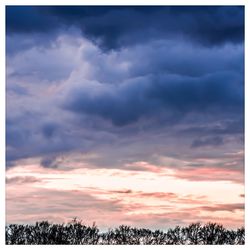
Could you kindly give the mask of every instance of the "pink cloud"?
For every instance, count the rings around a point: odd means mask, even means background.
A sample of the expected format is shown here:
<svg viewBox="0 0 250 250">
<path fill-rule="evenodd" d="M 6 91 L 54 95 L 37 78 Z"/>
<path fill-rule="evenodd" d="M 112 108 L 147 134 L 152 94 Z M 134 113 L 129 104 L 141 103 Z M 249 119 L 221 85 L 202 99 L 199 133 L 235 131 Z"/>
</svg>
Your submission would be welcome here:
<svg viewBox="0 0 250 250">
<path fill-rule="evenodd" d="M 230 181 L 238 183 L 244 183 L 244 174 L 241 170 L 231 169 L 222 168 L 218 167 L 219 168 L 211 167 L 188 167 L 190 168 L 177 169 L 174 171 L 173 176 L 177 178 L 184 179 L 191 181 Z"/>
<path fill-rule="evenodd" d="M 66 222 L 75 217 L 82 219 L 84 223 L 91 224 L 95 221 L 101 228 L 113 227 L 122 224 L 154 228 L 162 228 L 178 224 L 183 225 L 198 221 L 205 222 L 209 221 L 222 222 L 231 227 L 241 226 L 244 220 L 244 207 L 239 196 L 243 191 L 239 188 L 235 197 L 227 201 L 223 199 L 219 202 L 210 197 L 209 193 L 187 191 L 177 186 L 172 189 L 166 185 L 162 190 L 154 186 L 145 188 L 145 178 L 153 178 L 148 183 L 157 183 L 157 177 L 166 180 L 165 176 L 172 177 L 168 179 L 174 183 L 183 179 L 190 181 L 203 181 L 208 180 L 215 185 L 217 180 L 238 180 L 240 171 L 222 168 L 206 168 L 202 167 L 174 168 L 161 167 L 145 162 L 136 162 L 135 166 L 143 171 L 125 170 L 114 171 L 120 173 L 126 173 L 126 175 L 120 175 L 116 178 L 128 184 L 132 181 L 143 179 L 143 186 L 136 183 L 127 186 L 114 181 L 115 185 L 112 184 L 114 170 L 101 169 L 86 169 L 66 171 L 52 169 L 46 170 L 38 166 L 14 168 L 8 172 L 7 177 L 8 185 L 6 185 L 6 218 L 8 223 L 31 223 L 37 220 L 51 220 L 51 222 Z M 90 180 L 98 180 L 85 186 L 80 184 L 85 174 Z M 101 182 L 106 174 L 108 178 L 104 181 L 111 181 L 111 185 L 102 186 Z M 129 174 L 134 172 L 138 174 L 132 178 Z M 95 179 L 97 175 L 102 178 Z M 74 185 L 77 179 L 78 184 Z"/>
<path fill-rule="evenodd" d="M 33 176 L 16 176 L 14 177 L 10 177 L 8 178 L 7 176 L 6 180 L 6 184 L 26 184 L 31 183 L 40 182 L 41 180 Z"/>
<path fill-rule="evenodd" d="M 210 212 L 222 211 L 235 212 L 237 210 L 244 210 L 244 203 L 237 203 L 233 204 L 216 204 L 212 206 L 202 206 L 197 208 L 197 209 L 205 211 L 212 211 Z"/>
<path fill-rule="evenodd" d="M 76 217 L 83 220 L 83 222 L 90 225 L 94 222 L 103 229 L 107 229 L 107 225 L 110 227 L 126 224 L 139 227 L 162 228 L 166 228 L 177 224 L 182 225 L 197 221 L 213 221 L 226 223 L 231 226 L 238 226 L 242 224 L 243 218 L 239 211 L 243 211 L 245 205 L 240 203 L 224 204 L 214 204 L 207 200 L 205 196 L 183 195 L 179 195 L 171 192 L 145 192 L 128 189 L 114 190 L 104 190 L 100 188 L 86 188 L 86 190 L 61 190 L 41 188 L 26 188 L 25 185 L 17 189 L 12 187 L 8 189 L 6 200 L 7 211 L 7 219 L 8 223 L 14 222 L 25 223 L 31 223 L 38 220 L 49 220 L 52 222 L 67 222 Z M 234 212 L 235 216 L 231 218 L 226 216 L 222 218 L 215 213 L 220 211 Z M 158 202 L 152 204 L 148 203 L 148 198 L 157 200 Z M 113 198 L 113 194 L 119 195 Z M 133 198 L 136 200 L 129 200 Z"/>
<path fill-rule="evenodd" d="M 157 165 L 151 164 L 147 162 L 141 161 L 137 162 L 136 162 L 125 164 L 124 168 L 125 170 L 136 171 L 146 171 L 156 173 L 161 173 L 165 171 L 163 170 L 167 171 L 164 168 Z"/>
</svg>

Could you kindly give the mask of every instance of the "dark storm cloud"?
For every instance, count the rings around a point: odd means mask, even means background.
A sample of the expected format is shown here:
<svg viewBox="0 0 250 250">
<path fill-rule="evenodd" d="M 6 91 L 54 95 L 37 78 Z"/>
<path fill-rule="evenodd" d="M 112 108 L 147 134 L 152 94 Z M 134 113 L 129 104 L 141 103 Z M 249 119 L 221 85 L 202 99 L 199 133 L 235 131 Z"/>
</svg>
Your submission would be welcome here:
<svg viewBox="0 0 250 250">
<path fill-rule="evenodd" d="M 8 119 L 7 117 L 6 124 L 6 144 L 12 147 L 18 147 L 22 146 L 30 135 L 30 133 L 28 129 L 22 128 L 20 131 L 20 127 L 17 127 L 16 125 L 19 120 L 19 118 L 13 119 Z"/>
<path fill-rule="evenodd" d="M 41 158 L 41 165 L 48 168 L 57 166 L 54 159 L 57 155 L 75 152 L 94 152 L 100 157 L 87 160 L 95 167 L 123 168 L 127 162 L 148 161 L 157 162 L 153 154 L 172 156 L 176 159 L 189 155 L 195 160 L 195 151 L 203 150 L 204 145 L 214 146 L 222 143 L 226 150 L 240 147 L 237 138 L 243 135 L 244 73 L 244 48 L 243 43 L 244 7 L 61 7 L 7 6 L 7 122 L 6 126 L 7 166 L 14 166 L 19 159 L 35 157 Z M 214 156 L 216 152 L 209 152 Z"/>
<path fill-rule="evenodd" d="M 9 34 L 13 33 L 46 32 L 57 29 L 61 29 L 62 25 L 79 27 L 82 30 L 83 34 L 107 49 L 117 48 L 158 38 L 168 39 L 172 37 L 185 38 L 189 39 L 207 46 L 218 45 L 229 42 L 232 43 L 242 43 L 244 35 L 244 7 L 229 6 L 225 7 L 219 6 L 192 7 L 170 6 L 147 7 L 129 6 L 101 6 L 97 7 L 85 6 L 54 6 L 50 7 L 46 6 L 41 7 L 29 6 L 7 6 L 7 31 Z"/>
<path fill-rule="evenodd" d="M 95 123 L 88 117 L 79 121 L 74 117 L 72 120 L 65 117 L 65 113 L 60 110 L 56 109 L 56 106 L 52 107 L 53 102 L 49 102 L 48 105 L 37 103 L 32 98 L 33 107 L 29 106 L 26 108 L 31 109 L 37 106 L 43 108 L 38 112 L 25 112 L 16 108 L 17 113 L 8 112 L 6 123 L 6 153 L 7 167 L 11 167 L 15 166 L 17 161 L 21 159 L 37 157 L 41 158 L 41 165 L 48 168 L 54 168 L 58 166 L 56 159 L 59 156 L 74 151 L 87 152 L 95 146 L 99 144 L 102 145 L 109 142 L 115 136 L 111 133 L 105 132 L 100 129 L 101 125 L 93 129 L 91 123 L 88 128 L 88 122 Z M 56 110 L 56 115 L 51 114 Z"/>
<path fill-rule="evenodd" d="M 190 126 L 189 128 L 185 129 L 179 131 L 179 133 L 184 134 L 188 134 L 192 136 L 197 135 L 209 135 L 220 136 L 234 134 L 240 134 L 244 133 L 244 125 L 243 110 L 243 106 L 242 109 L 239 113 L 232 113 L 230 118 L 235 120 L 221 120 L 219 125 L 203 124 L 201 125 L 203 126 Z"/>
<path fill-rule="evenodd" d="M 210 137 L 206 138 L 203 138 L 194 140 L 191 146 L 193 148 L 208 146 L 219 146 L 223 145 L 223 138 L 221 137 Z"/>
<path fill-rule="evenodd" d="M 56 131 L 61 127 L 57 124 L 52 122 L 48 123 L 43 124 L 42 128 L 42 132 L 45 137 L 49 139 L 50 138 L 51 138 L 55 135 Z"/>
<path fill-rule="evenodd" d="M 44 14 L 40 12 L 40 8 L 44 8 L 42 7 L 28 6 L 7 6 L 6 9 L 6 27 L 7 33 L 28 33 L 47 32 L 54 29 L 58 28 L 59 23 L 56 22 L 55 17 L 48 15 L 44 15 Z"/>
<path fill-rule="evenodd" d="M 31 112 L 26 114 L 24 113 L 17 117 L 8 117 L 6 123 L 6 143 L 7 147 L 6 154 L 7 167 L 12 167 L 15 161 L 20 159 L 34 157 L 43 157 L 43 166 L 48 167 L 53 167 L 53 162 L 52 160 L 54 156 L 47 158 L 47 154 L 52 155 L 58 154 L 72 150 L 77 147 L 81 146 L 83 148 L 83 143 L 79 144 L 75 137 L 69 136 L 65 130 L 62 131 L 61 126 L 54 122 L 49 122 L 44 118 L 42 114 L 35 114 Z"/>
<path fill-rule="evenodd" d="M 58 167 L 56 163 L 56 157 L 50 156 L 48 157 L 44 157 L 41 161 L 41 166 L 45 167 L 46 168 L 56 168 Z"/>
<path fill-rule="evenodd" d="M 229 113 L 242 112 L 243 99 L 242 80 L 239 75 L 228 72 L 224 72 L 196 78 L 171 75 L 152 76 L 139 78 L 123 84 L 119 86 L 109 86 L 100 88 L 97 93 L 85 90 L 84 85 L 72 90 L 65 99 L 64 108 L 80 114 L 87 114 L 99 116 L 110 121 L 117 126 L 122 126 L 136 122 L 142 117 L 146 115 L 151 115 L 153 116 L 162 114 L 166 119 L 167 122 L 173 122 L 178 121 L 189 112 L 208 113 Z"/>
<path fill-rule="evenodd" d="M 236 72 L 241 74 L 244 70 L 244 50 L 242 45 L 235 46 L 231 45 L 232 46 L 226 45 L 221 47 L 211 48 L 197 46 L 189 42 L 185 42 L 180 39 L 175 40 L 153 41 L 149 43 L 135 46 L 132 50 L 125 55 L 125 59 L 129 61 L 132 64 L 130 70 L 132 75 L 158 74 L 166 73 L 170 74 L 183 75 L 195 77 L 199 77 L 204 75 L 222 71 Z"/>
</svg>

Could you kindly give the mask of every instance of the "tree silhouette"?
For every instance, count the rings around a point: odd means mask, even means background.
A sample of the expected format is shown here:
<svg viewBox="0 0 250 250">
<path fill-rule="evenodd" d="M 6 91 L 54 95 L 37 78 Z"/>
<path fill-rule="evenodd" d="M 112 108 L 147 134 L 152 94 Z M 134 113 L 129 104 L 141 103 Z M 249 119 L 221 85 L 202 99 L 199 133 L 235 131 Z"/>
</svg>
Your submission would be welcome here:
<svg viewBox="0 0 250 250">
<path fill-rule="evenodd" d="M 114 229 L 110 229 L 106 232 L 100 232 L 95 223 L 91 227 L 85 225 L 80 221 L 74 219 L 73 221 L 67 224 L 52 224 L 47 221 L 37 222 L 33 225 L 25 225 L 13 224 L 7 225 L 5 229 L 6 237 L 6 244 L 25 245 L 51 245 L 55 244 L 62 245 L 94 245 L 98 244 L 123 245 L 137 245 L 141 244 L 148 245 L 173 245 L 188 244 L 197 245 L 201 244 L 208 245 L 234 244 L 241 245 L 245 244 L 245 231 L 244 226 L 235 230 L 227 230 L 222 225 L 215 223 L 208 223 L 204 225 L 200 223 L 193 223 L 186 227 L 177 226 L 174 228 L 170 228 L 165 232 L 158 230 L 153 231 L 149 229 L 131 227 L 126 225 L 121 225 Z"/>
</svg>

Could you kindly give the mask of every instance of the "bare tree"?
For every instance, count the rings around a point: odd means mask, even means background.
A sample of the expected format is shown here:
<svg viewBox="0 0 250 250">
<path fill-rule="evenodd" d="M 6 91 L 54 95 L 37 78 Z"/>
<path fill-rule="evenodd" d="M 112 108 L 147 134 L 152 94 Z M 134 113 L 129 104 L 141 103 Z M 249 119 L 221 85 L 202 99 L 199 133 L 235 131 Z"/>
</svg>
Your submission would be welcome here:
<svg viewBox="0 0 250 250">
<path fill-rule="evenodd" d="M 36 244 L 34 245 L 45 244 L 50 245 L 55 244 L 62 245 L 81 245 L 85 244 L 92 245 L 100 244 L 129 245 L 137 245 L 141 244 L 154 245 L 169 245 L 192 244 L 196 245 L 201 244 L 208 244 L 212 245 L 219 244 L 238 244 L 240 245 L 245 244 L 245 231 L 244 227 L 234 230 L 226 230 L 222 225 L 215 223 L 208 223 L 204 225 L 200 223 L 193 223 L 186 227 L 181 227 L 177 226 L 169 229 L 165 232 L 158 230 L 153 231 L 149 229 L 130 227 L 131 226 L 122 225 L 114 229 L 110 229 L 106 232 L 100 232 L 96 225 L 88 226 L 84 225 L 81 221 L 74 219 L 73 221 L 67 224 L 52 224 L 47 221 L 37 222 L 33 225 L 25 225 L 11 224 L 7 226 L 5 232 L 7 245 L 14 245 L 18 244 L 29 245 Z"/>
</svg>

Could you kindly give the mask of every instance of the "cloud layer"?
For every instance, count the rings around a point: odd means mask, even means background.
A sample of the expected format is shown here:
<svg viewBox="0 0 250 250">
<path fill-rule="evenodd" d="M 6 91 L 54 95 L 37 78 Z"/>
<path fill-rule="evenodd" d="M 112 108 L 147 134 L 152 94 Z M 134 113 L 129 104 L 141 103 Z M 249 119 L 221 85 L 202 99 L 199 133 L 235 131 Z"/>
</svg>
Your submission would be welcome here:
<svg viewBox="0 0 250 250">
<path fill-rule="evenodd" d="M 226 43 L 242 43 L 244 35 L 244 11 L 242 7 L 234 7 L 210 6 L 206 7 L 190 6 L 163 6 L 155 7 L 123 6 L 119 7 L 115 6 L 83 7 L 75 6 L 47 7 L 24 6 L 20 7 L 7 7 L 7 32 L 12 33 L 33 33 L 38 32 L 42 33 L 64 28 L 72 25 L 78 27 L 84 35 L 109 49 L 122 47 L 143 42 L 146 40 L 175 38 L 176 39 L 190 39 L 196 43 L 208 46 L 220 45 Z"/>
</svg>

